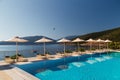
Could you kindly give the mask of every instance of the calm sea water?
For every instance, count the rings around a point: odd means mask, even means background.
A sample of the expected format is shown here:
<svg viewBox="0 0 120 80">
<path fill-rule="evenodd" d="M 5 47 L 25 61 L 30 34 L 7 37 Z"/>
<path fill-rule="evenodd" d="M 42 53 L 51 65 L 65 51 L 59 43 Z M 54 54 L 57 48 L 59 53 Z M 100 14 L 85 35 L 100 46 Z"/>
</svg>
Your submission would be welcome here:
<svg viewBox="0 0 120 80">
<path fill-rule="evenodd" d="M 18 45 L 18 47 L 19 53 L 26 57 L 32 57 L 36 55 L 37 54 L 33 52 L 33 50 L 37 51 L 37 53 L 43 54 L 43 44 L 39 44 L 41 45 Z M 0 60 L 3 60 L 5 56 L 10 56 L 15 54 L 16 52 L 16 45 L 0 45 Z M 46 51 L 51 52 L 49 53 L 54 54 L 58 52 L 62 52 L 63 50 L 63 45 L 59 44 L 46 44 Z M 74 46 L 66 46 L 67 51 L 68 49 L 71 50 L 75 50 L 76 47 Z"/>
</svg>

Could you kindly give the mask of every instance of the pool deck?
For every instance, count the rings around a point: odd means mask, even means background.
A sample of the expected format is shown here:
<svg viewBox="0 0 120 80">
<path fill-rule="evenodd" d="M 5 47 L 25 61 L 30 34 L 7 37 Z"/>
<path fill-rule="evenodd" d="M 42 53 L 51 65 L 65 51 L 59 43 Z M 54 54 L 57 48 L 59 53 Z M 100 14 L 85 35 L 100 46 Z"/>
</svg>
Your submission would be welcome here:
<svg viewBox="0 0 120 80">
<path fill-rule="evenodd" d="M 5 61 L 0 61 L 0 80 L 12 80 L 12 78 L 5 72 L 6 66 L 7 68 L 9 64 L 4 62 Z"/>
<path fill-rule="evenodd" d="M 14 66 L 16 64 L 11 65 L 3 61 L 0 61 L 0 80 L 17 80 L 15 79 L 20 80 L 41 80 L 39 79 L 24 71 Z M 15 63 L 18 64 L 26 64 L 31 62 L 17 62 L 19 63 Z"/>
<path fill-rule="evenodd" d="M 7 74 L 3 71 L 0 71 L 0 80 L 12 80 L 12 78 Z"/>
<path fill-rule="evenodd" d="M 18 62 L 14 64 L 10 64 L 5 62 L 6 61 L 0 61 L 0 80 L 17 80 L 15 79 L 20 80 L 41 80 L 35 77 L 30 74 L 29 74 L 26 72 L 14 66 L 14 65 L 19 64 L 19 65 L 22 64 L 26 64 L 31 63 L 37 61 L 42 61 L 42 59 L 38 59 L 35 57 L 26 58 L 28 59 L 28 62 Z M 50 58 L 50 60 L 60 59 L 61 57 L 61 56 L 59 53 L 57 56 L 56 54 L 54 58 Z M 80 57 L 80 54 L 73 53 L 71 56 L 78 56 L 79 55 Z M 87 53 L 93 54 L 89 51 L 82 53 L 85 54 L 89 54 Z M 120 51 L 116 51 L 116 52 L 120 52 Z M 116 50 L 111 50 L 114 51 Z M 97 51 L 100 52 L 102 51 Z"/>
</svg>

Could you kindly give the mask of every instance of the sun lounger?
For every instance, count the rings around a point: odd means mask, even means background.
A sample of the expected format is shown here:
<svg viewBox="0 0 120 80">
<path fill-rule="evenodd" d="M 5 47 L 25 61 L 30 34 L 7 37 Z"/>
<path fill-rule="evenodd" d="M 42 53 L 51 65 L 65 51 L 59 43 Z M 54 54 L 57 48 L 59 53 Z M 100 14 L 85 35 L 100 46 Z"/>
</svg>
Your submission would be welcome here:
<svg viewBox="0 0 120 80">
<path fill-rule="evenodd" d="M 27 62 L 29 60 L 21 56 L 19 57 L 18 58 L 18 62 Z"/>
<path fill-rule="evenodd" d="M 64 53 L 63 57 L 67 57 L 71 56 L 72 53 Z"/>
<path fill-rule="evenodd" d="M 39 54 L 37 55 L 36 56 L 37 59 L 41 59 L 43 57 Z"/>
<path fill-rule="evenodd" d="M 15 60 L 10 58 L 11 57 L 7 56 L 5 58 L 5 62 L 10 63 L 11 64 L 15 62 Z"/>
<path fill-rule="evenodd" d="M 79 55 L 78 52 L 74 52 L 73 51 L 72 56 Z"/>
<path fill-rule="evenodd" d="M 64 57 L 60 54 L 62 53 L 56 53 L 55 58 L 59 58 Z"/>
</svg>

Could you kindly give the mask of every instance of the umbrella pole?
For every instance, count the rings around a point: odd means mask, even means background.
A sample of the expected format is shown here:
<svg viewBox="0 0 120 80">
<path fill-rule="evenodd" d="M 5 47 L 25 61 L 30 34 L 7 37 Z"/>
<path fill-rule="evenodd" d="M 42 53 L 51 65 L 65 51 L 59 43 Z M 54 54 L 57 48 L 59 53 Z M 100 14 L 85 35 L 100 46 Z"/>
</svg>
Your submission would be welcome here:
<svg viewBox="0 0 120 80">
<path fill-rule="evenodd" d="M 92 44 L 91 42 L 90 45 L 90 51 L 91 53 Z"/>
<path fill-rule="evenodd" d="M 18 43 L 16 41 L 16 63 L 18 60 Z"/>
<path fill-rule="evenodd" d="M 100 41 L 99 43 L 99 52 L 100 50 Z M 101 53 L 100 51 L 100 55 L 101 57 Z"/>
<path fill-rule="evenodd" d="M 44 50 L 44 55 L 46 59 L 45 48 L 45 42 L 43 43 L 44 47 L 43 46 Z M 46 61 L 44 61 L 44 65 L 45 67 L 43 68 L 46 68 Z"/>
<path fill-rule="evenodd" d="M 107 56 L 108 54 L 108 42 L 107 44 Z"/>
<path fill-rule="evenodd" d="M 100 42 L 99 44 L 99 51 L 100 49 Z"/>
<path fill-rule="evenodd" d="M 64 43 L 64 56 L 65 54 L 65 41 Z"/>
<path fill-rule="evenodd" d="M 77 43 L 78 45 L 78 55 L 79 53 L 79 42 Z M 78 62 L 79 60 L 79 55 L 78 57 Z"/>
<path fill-rule="evenodd" d="M 65 41 L 64 43 L 64 57 L 65 55 Z M 64 69 L 65 67 L 65 56 L 64 58 Z"/>
<path fill-rule="evenodd" d="M 45 41 L 44 43 L 44 56 L 45 54 Z"/>
<path fill-rule="evenodd" d="M 92 46 L 92 42 L 90 44 L 90 48 L 91 58 L 92 60 L 92 51 L 91 50 Z"/>
<path fill-rule="evenodd" d="M 78 43 L 78 53 L 79 51 L 79 41 Z"/>
</svg>

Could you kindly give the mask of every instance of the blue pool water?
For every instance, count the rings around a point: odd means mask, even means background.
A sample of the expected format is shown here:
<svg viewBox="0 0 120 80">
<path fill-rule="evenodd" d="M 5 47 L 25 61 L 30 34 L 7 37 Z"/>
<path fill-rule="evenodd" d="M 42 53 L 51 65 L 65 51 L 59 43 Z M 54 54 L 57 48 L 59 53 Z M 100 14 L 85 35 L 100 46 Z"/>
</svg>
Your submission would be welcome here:
<svg viewBox="0 0 120 80">
<path fill-rule="evenodd" d="M 20 68 L 24 70 L 42 80 L 120 80 L 120 53 L 118 52 L 110 52 L 108 56 L 106 53 L 101 54 L 103 55 L 101 56 L 98 54 L 93 54 L 91 59 L 91 55 L 84 55 L 77 57 L 70 57 L 54 60 L 43 61 L 30 63 L 31 64 L 21 65 L 16 65 Z"/>
</svg>

